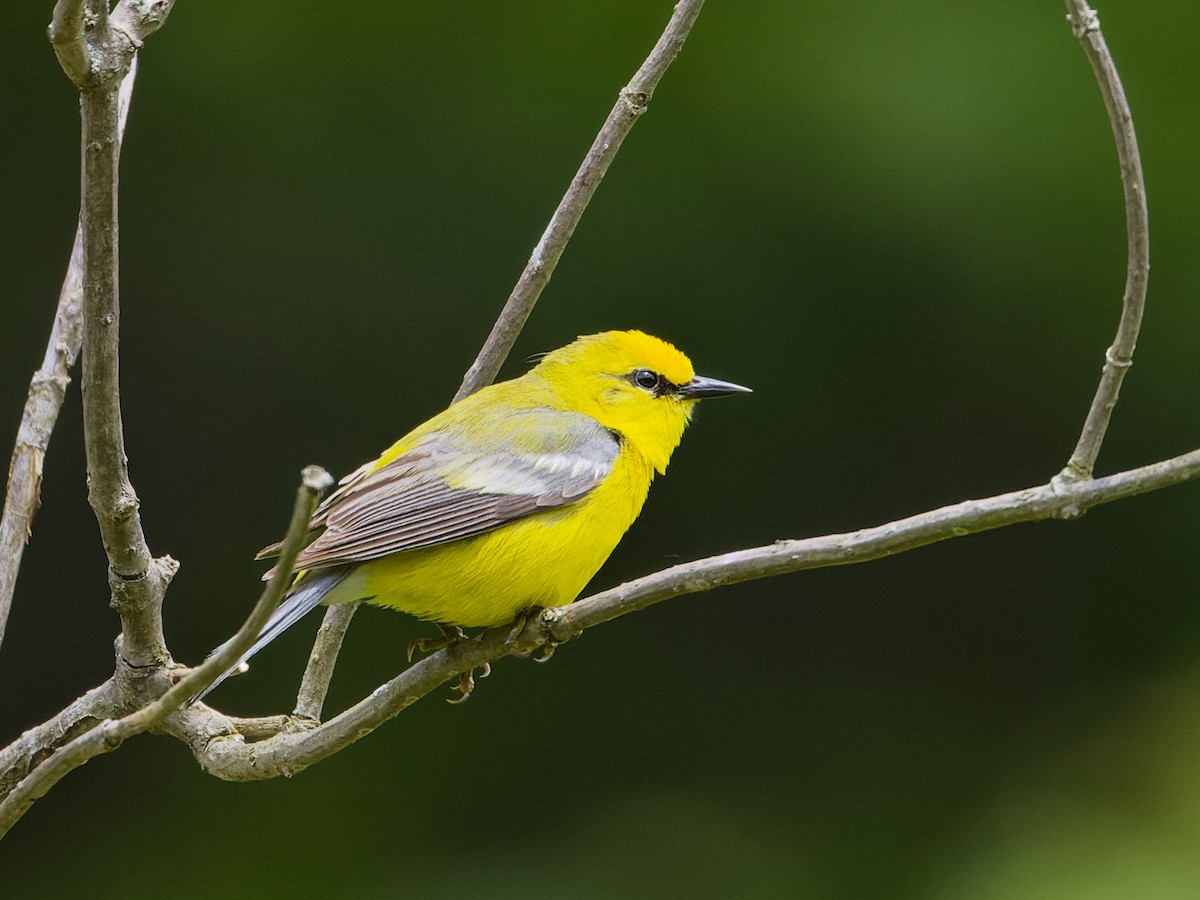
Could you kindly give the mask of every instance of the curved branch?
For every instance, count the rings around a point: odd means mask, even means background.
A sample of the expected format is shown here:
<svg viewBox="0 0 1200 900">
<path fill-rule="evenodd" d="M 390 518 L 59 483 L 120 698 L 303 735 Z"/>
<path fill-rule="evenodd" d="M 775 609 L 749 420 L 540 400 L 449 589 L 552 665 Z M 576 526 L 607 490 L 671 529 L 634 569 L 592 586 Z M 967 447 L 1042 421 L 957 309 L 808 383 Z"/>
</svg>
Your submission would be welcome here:
<svg viewBox="0 0 1200 900">
<path fill-rule="evenodd" d="M 1066 0 L 1069 21 L 1086 54 L 1101 91 L 1116 143 L 1122 180 L 1127 227 L 1128 259 L 1122 314 L 1114 342 L 1106 352 L 1102 375 L 1076 447 L 1059 478 L 1065 480 L 1090 478 L 1119 394 L 1120 386 L 1130 367 L 1145 304 L 1149 266 L 1149 229 L 1143 172 L 1131 112 L 1116 67 L 1100 29 L 1099 17 L 1084 0 Z"/>
<path fill-rule="evenodd" d="M 678 54 L 703 6 L 703 0 L 679 0 L 665 29 L 648 57 L 621 93 L 554 213 L 475 361 L 468 370 L 454 399 L 455 403 L 494 380 L 554 270 L 583 213 L 628 133 L 646 108 L 665 71 Z"/>
<path fill-rule="evenodd" d="M 508 628 L 493 629 L 439 651 L 413 665 L 355 705 L 318 727 L 287 731 L 253 744 L 231 728 L 214 729 L 211 710 L 201 707 L 182 709 L 164 723 L 162 729 L 188 744 L 204 771 L 230 781 L 260 780 L 298 772 L 352 744 L 425 695 L 462 672 L 508 655 L 527 655 L 533 648 L 566 642 L 588 628 L 673 597 L 708 590 L 718 586 L 810 569 L 868 561 L 945 540 L 1021 522 L 1076 518 L 1087 508 L 1174 485 L 1200 477 L 1200 450 L 1104 478 L 1061 484 L 1049 484 L 978 500 L 970 500 L 860 531 L 777 543 L 698 560 L 660 571 L 566 606 L 545 610 L 525 624 L 519 635 Z"/>
<path fill-rule="evenodd" d="M 122 718 L 103 721 L 57 749 L 18 783 L 0 805 L 0 838 L 39 799 L 71 771 L 97 756 L 114 750 L 130 737 L 155 728 L 184 703 L 201 692 L 250 647 L 278 605 L 290 584 L 295 560 L 306 539 L 310 520 L 318 497 L 334 483 L 329 474 L 315 465 L 304 470 L 275 573 L 264 589 L 256 605 L 237 633 L 202 664 L 193 669 L 157 698 Z"/>
<path fill-rule="evenodd" d="M 90 63 L 85 28 L 85 11 L 84 0 L 57 0 L 52 15 L 52 20 L 47 29 L 47 36 L 63 70 L 74 83 L 82 87 L 90 76 Z"/>
</svg>

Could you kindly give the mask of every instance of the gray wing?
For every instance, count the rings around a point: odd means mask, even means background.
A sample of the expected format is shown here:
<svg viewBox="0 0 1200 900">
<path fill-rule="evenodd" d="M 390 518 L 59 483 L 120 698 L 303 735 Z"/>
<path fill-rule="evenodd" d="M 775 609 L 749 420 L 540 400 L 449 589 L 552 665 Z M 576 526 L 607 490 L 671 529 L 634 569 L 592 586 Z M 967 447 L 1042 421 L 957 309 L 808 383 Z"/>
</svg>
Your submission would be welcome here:
<svg viewBox="0 0 1200 900">
<path fill-rule="evenodd" d="M 402 551 L 427 547 L 476 535 L 545 509 L 562 506 L 584 497 L 610 474 L 620 449 L 619 438 L 588 416 L 545 409 L 530 409 L 506 414 L 496 428 L 482 429 L 489 434 L 488 447 L 442 431 L 428 435 L 407 452 L 372 473 L 367 466 L 352 474 L 316 513 L 312 525 L 325 530 L 298 556 L 297 570 L 364 562 Z"/>
</svg>

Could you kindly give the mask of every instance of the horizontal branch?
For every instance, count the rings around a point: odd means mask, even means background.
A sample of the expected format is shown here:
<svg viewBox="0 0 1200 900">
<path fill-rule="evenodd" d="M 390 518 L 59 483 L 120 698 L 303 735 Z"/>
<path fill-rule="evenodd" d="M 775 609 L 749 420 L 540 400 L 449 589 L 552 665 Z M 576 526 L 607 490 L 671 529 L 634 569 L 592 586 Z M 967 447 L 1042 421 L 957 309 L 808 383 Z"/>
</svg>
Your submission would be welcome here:
<svg viewBox="0 0 1200 900">
<path fill-rule="evenodd" d="M 678 565 L 531 618 L 518 635 L 505 628 L 493 629 L 428 656 L 375 690 L 371 695 L 322 725 L 284 732 L 255 743 L 233 728 L 214 725 L 214 711 L 199 705 L 180 710 L 163 724 L 163 730 L 186 742 L 206 772 L 230 781 L 256 780 L 294 774 L 357 741 L 425 695 L 465 671 L 508 655 L 527 655 L 533 648 L 566 642 L 586 629 L 672 597 L 709 590 L 718 586 L 822 567 L 864 562 L 948 539 L 1022 522 L 1075 518 L 1090 507 L 1200 478 L 1199 450 L 1165 461 L 1102 478 L 1063 484 L 1055 483 L 948 506 L 882 525 L 849 533 L 780 542 Z"/>
<path fill-rule="evenodd" d="M 478 356 L 467 372 L 454 400 L 459 400 L 493 381 L 519 335 L 540 295 L 550 279 L 587 206 L 630 130 L 646 108 L 665 71 L 678 54 L 703 6 L 703 0 L 679 0 L 665 29 L 647 59 L 623 89 L 544 231 Z"/>
<path fill-rule="evenodd" d="M 1018 523 L 1054 519 L 1074 519 L 1091 507 L 1176 485 L 1200 477 L 1200 449 L 1168 460 L 1102 478 L 1064 484 L 1054 483 L 986 498 L 961 502 L 882 525 L 847 533 L 796 540 L 788 540 L 681 564 L 611 589 L 561 609 L 544 630 L 550 639 L 561 643 L 589 627 L 644 608 L 669 597 L 709 590 L 718 586 L 806 570 L 869 561 L 950 539 Z"/>
</svg>

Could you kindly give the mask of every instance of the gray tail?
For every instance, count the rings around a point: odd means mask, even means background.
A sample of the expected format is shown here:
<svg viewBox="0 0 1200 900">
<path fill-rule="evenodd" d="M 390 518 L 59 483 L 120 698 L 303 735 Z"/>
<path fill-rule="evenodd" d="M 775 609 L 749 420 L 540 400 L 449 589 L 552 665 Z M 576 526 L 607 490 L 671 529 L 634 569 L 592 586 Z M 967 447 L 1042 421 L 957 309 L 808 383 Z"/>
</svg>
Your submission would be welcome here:
<svg viewBox="0 0 1200 900">
<path fill-rule="evenodd" d="M 348 572 L 344 567 L 325 571 L 310 577 L 285 597 L 266 624 L 253 645 L 203 691 L 189 701 L 193 703 L 199 701 L 237 671 L 242 664 L 317 606 L 344 578 Z M 220 651 L 224 644 L 209 653 L 210 656 Z"/>
</svg>

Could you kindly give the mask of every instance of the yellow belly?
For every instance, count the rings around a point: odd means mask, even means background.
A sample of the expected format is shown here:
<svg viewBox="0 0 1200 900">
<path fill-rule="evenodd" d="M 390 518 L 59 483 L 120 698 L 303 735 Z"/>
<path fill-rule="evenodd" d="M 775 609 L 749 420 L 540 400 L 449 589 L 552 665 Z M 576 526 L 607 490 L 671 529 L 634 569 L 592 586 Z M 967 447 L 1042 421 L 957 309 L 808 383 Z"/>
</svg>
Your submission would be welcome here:
<svg viewBox="0 0 1200 900">
<path fill-rule="evenodd" d="M 610 554 L 642 508 L 654 470 L 635 452 L 625 447 L 607 480 L 578 502 L 540 512 L 478 536 L 425 549 L 403 552 L 359 565 L 326 600 L 332 604 L 366 597 L 374 604 L 390 607 L 430 621 L 469 627 L 496 626 L 513 620 L 519 613 L 535 606 L 560 606 L 573 601 Z"/>
</svg>

